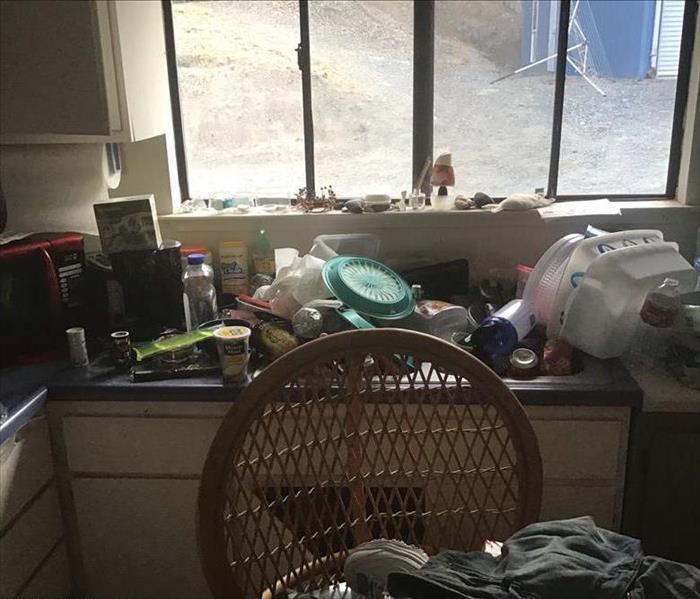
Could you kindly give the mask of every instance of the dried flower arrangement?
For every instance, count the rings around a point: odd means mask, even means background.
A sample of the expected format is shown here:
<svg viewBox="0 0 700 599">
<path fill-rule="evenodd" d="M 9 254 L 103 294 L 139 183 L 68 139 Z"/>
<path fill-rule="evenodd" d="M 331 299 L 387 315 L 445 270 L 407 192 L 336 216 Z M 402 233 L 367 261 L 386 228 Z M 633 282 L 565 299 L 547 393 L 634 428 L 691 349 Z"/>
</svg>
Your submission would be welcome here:
<svg viewBox="0 0 700 599">
<path fill-rule="evenodd" d="M 313 190 L 307 190 L 307 188 L 300 188 L 296 194 L 293 204 L 297 209 L 305 213 L 316 212 L 326 212 L 337 208 L 337 204 L 336 199 L 336 195 L 331 185 L 320 188 L 320 196 L 317 196 Z"/>
</svg>

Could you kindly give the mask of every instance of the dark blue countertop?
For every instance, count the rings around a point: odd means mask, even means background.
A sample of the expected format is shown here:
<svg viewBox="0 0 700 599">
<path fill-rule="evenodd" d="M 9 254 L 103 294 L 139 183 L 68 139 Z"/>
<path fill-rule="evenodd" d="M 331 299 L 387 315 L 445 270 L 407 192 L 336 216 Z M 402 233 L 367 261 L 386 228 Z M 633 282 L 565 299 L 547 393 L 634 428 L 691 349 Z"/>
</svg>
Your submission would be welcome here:
<svg viewBox="0 0 700 599">
<path fill-rule="evenodd" d="M 232 402 L 239 396 L 244 387 L 223 385 L 219 376 L 213 376 L 133 383 L 127 373 L 119 373 L 99 360 L 96 364 L 83 368 L 73 368 L 62 362 L 4 369 L 0 373 L 0 399 L 10 414 L 0 427 L 0 442 L 12 435 L 38 411 L 46 401 L 197 401 Z M 643 396 L 640 388 L 619 360 L 600 360 L 586 358 L 582 372 L 573 376 L 556 377 L 542 376 L 530 381 L 503 379 L 524 405 L 559 406 L 588 406 L 641 407 Z"/>
<path fill-rule="evenodd" d="M 239 395 L 244 387 L 224 386 L 218 376 L 135 383 L 131 382 L 128 374 L 115 372 L 109 368 L 91 367 L 77 369 L 67 369 L 53 377 L 48 385 L 50 401 L 60 400 L 127 401 L 161 400 L 172 401 L 234 401 Z M 600 360 L 586 358 L 582 372 L 576 375 L 559 377 L 542 376 L 530 381 L 503 379 L 524 405 L 619 406 L 640 407 L 642 403 L 642 391 L 619 360 Z"/>
</svg>

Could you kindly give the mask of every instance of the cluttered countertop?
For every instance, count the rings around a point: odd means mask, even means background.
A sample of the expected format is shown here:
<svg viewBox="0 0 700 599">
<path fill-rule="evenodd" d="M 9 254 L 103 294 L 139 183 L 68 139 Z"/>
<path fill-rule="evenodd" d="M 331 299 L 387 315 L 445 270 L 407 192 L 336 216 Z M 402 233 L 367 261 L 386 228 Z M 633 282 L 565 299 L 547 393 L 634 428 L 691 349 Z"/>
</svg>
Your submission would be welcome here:
<svg viewBox="0 0 700 599">
<path fill-rule="evenodd" d="M 37 410 L 45 400 L 235 401 L 248 380 L 285 353 L 320 336 L 355 328 L 396 327 L 433 335 L 469 351 L 497 372 L 525 405 L 618 406 L 642 407 L 642 390 L 618 358 L 622 355 L 637 373 L 650 373 L 649 363 L 661 364 L 667 349 L 675 352 L 675 370 L 693 405 L 698 383 L 698 301 L 682 303 L 681 296 L 695 290 L 698 274 L 657 230 L 638 230 L 609 233 L 591 228 L 567 235 L 552 245 L 532 268 L 524 265 L 477 280 L 471 279 L 467 258 L 395 271 L 381 260 L 381 238 L 368 234 L 320 235 L 305 255 L 295 248 L 275 248 L 262 230 L 255 246 L 238 241 L 221 242 L 217 255 L 206 247 L 184 247 L 177 241 L 161 240 L 152 201 L 137 199 L 95 205 L 104 254 L 84 257 L 81 236 L 74 234 L 34 236 L 2 246 L 10 260 L 40 248 L 54 265 L 60 288 L 25 285 L 27 262 L 18 267 L 16 311 L 8 310 L 2 322 L 10 331 L 2 358 L 19 356 L 47 364 L 2 370 L 3 432 Z M 145 210 L 142 221 L 152 214 L 151 226 L 122 238 L 103 221 L 122 217 L 125 209 Z M 60 296 L 43 311 L 55 319 L 25 318 L 22 301 L 29 303 L 42 294 Z M 71 366 L 49 359 L 63 356 L 70 349 Z M 38 344 L 36 330 L 43 328 L 53 332 Z M 646 375 L 645 389 L 654 386 Z"/>
<path fill-rule="evenodd" d="M 189 378 L 132 383 L 129 373 L 119 373 L 106 364 L 76 369 L 68 367 L 55 375 L 47 385 L 50 401 L 68 400 L 115 401 L 235 401 L 245 387 L 245 383 L 236 385 L 224 385 L 219 374 Z M 529 381 L 504 378 L 505 382 L 524 405 L 621 406 L 640 407 L 642 398 L 640 389 L 621 363 L 617 360 L 603 361 L 588 357 L 582 371 L 576 375 L 553 377 L 545 376 Z"/>
</svg>

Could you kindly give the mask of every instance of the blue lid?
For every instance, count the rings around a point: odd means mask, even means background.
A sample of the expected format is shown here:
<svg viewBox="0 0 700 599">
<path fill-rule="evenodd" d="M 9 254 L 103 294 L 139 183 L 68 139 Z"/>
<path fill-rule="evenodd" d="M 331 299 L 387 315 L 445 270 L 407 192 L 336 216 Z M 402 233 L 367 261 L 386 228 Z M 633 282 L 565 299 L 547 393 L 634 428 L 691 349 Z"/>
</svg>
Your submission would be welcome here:
<svg viewBox="0 0 700 599">
<path fill-rule="evenodd" d="M 504 318 L 493 316 L 485 319 L 478 330 L 481 333 L 480 338 L 480 344 L 483 350 L 490 355 L 495 356 L 509 356 L 518 343 L 518 338 L 517 331 L 512 323 Z"/>
<path fill-rule="evenodd" d="M 204 256 L 203 254 L 193 253 L 195 254 L 190 254 L 187 259 L 188 265 L 199 265 L 204 263 Z"/>
</svg>

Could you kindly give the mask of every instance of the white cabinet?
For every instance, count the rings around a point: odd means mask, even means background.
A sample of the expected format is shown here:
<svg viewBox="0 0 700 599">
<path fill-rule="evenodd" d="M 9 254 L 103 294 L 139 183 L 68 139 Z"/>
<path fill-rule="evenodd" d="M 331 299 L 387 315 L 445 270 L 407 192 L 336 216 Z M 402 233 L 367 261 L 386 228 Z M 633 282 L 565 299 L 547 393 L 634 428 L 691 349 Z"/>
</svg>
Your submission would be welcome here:
<svg viewBox="0 0 700 599">
<path fill-rule="evenodd" d="M 209 596 L 199 563 L 195 531 L 195 512 L 200 473 L 211 443 L 230 403 L 136 401 L 82 402 L 50 402 L 55 437 L 63 441 L 57 482 L 69 491 L 63 495 L 72 498 L 76 525 L 69 538 L 80 550 L 86 594 L 104 599 L 138 597 L 171 599 Z M 590 515 L 603 527 L 619 529 L 630 412 L 629 408 L 547 406 L 526 407 L 539 441 L 545 473 L 541 520 Z"/>
<path fill-rule="evenodd" d="M 88 595 L 102 599 L 121 599 L 129 597 L 140 597 L 176 599 L 206 598 L 210 595 L 199 565 L 195 528 L 195 507 L 199 480 L 106 478 L 94 479 L 74 479 L 73 489 Z"/>
<path fill-rule="evenodd" d="M 91 0 L 71 2 L 7 0 L 0 9 L 0 143 L 89 143 L 137 141 L 165 133 L 170 109 L 161 3 L 157 0 Z"/>
<path fill-rule="evenodd" d="M 69 532 L 69 542 L 79 549 L 80 563 L 76 563 L 84 592 L 89 596 L 104 599 L 143 598 L 158 599 L 187 599 L 208 597 L 209 593 L 199 562 L 195 528 L 196 501 L 200 475 L 210 444 L 231 404 L 223 403 L 113 401 L 109 402 L 53 402 L 48 405 L 57 438 L 62 440 L 57 477 L 71 499 L 74 527 Z"/>
<path fill-rule="evenodd" d="M 14 437 L 4 442 L 0 448 L 0 598 L 30 597 L 36 599 L 67 596 L 71 589 L 68 563 L 63 535 L 62 520 L 57 488 L 54 482 L 51 452 L 46 419 L 42 416 L 38 416 L 23 427 Z"/>
</svg>

